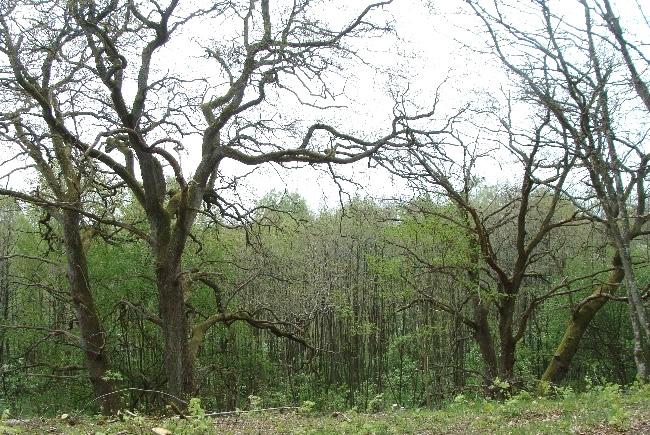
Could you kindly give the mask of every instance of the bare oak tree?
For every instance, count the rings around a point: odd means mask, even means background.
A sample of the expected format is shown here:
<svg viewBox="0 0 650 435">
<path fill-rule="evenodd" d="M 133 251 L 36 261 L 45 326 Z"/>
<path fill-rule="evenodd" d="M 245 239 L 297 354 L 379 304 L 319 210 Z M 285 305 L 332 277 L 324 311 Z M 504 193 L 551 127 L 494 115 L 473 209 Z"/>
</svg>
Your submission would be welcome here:
<svg viewBox="0 0 650 435">
<path fill-rule="evenodd" d="M 531 103 L 543 107 L 552 114 L 554 128 L 566 138 L 565 147 L 580 163 L 582 171 L 576 172 L 576 177 L 583 177 L 583 189 L 568 192 L 591 219 L 603 223 L 620 260 L 615 262 L 623 271 L 635 341 L 634 355 L 639 378 L 648 380 L 648 340 L 650 336 L 647 308 L 641 299 L 633 265 L 632 240 L 645 233 L 648 218 L 646 181 L 648 176 L 648 155 L 645 127 L 639 122 L 626 122 L 638 116 L 647 116 L 647 86 L 635 63 L 637 59 L 645 63 L 647 59 L 641 45 L 628 42 L 618 19 L 613 14 L 610 2 L 581 0 L 563 3 L 563 10 L 547 0 L 536 0 L 532 2 L 485 2 L 466 1 L 485 27 L 493 50 L 507 70 L 512 74 Z M 589 316 L 580 325 L 582 333 L 593 316 Z M 564 336 L 570 340 L 580 339 L 581 333 Z M 562 356 L 564 366 L 571 360 L 569 354 Z"/>
<path fill-rule="evenodd" d="M 359 55 L 347 42 L 388 31 L 386 26 L 375 24 L 374 14 L 392 1 L 382 1 L 358 7 L 358 13 L 337 25 L 328 25 L 323 3 L 314 1 L 225 0 L 200 4 L 178 1 L 91 0 L 51 1 L 15 0 L 2 9 L 3 82 L 26 101 L 30 117 L 39 122 L 81 162 L 91 160 L 116 183 L 129 189 L 135 202 L 144 210 L 150 228 L 143 230 L 124 222 L 120 224 L 148 242 L 153 254 L 160 320 L 165 342 L 165 365 L 170 393 L 181 398 L 193 392 L 193 360 L 199 340 L 191 341 L 192 323 L 184 305 L 193 285 L 182 265 L 183 255 L 195 221 L 204 208 L 229 209 L 220 190 L 224 166 L 233 161 L 252 166 L 268 163 L 345 164 L 365 159 L 401 134 L 393 128 L 371 139 L 358 137 L 321 122 L 302 122 L 296 108 L 318 106 L 317 101 L 331 101 L 331 73 L 342 69 L 343 59 Z M 31 37 L 35 29 L 47 29 L 52 38 L 44 47 Z M 181 164 L 182 150 L 187 150 L 194 164 Z M 34 9 L 49 17 L 40 21 L 29 18 Z"/>
<path fill-rule="evenodd" d="M 392 173 L 404 178 L 421 194 L 448 201 L 456 207 L 457 213 L 440 213 L 437 217 L 450 221 L 469 241 L 468 264 L 457 273 L 458 285 L 465 287 L 466 301 L 457 307 L 444 303 L 444 298 L 434 292 L 421 292 L 420 300 L 460 318 L 472 333 L 484 363 L 484 385 L 490 395 L 496 392 L 491 388 L 497 378 L 510 384 L 515 380 L 516 347 L 525 335 L 531 317 L 542 302 L 572 290 L 566 282 L 550 284 L 546 292 L 533 292 L 529 289 L 537 279 L 552 275 L 545 269 L 552 260 L 551 236 L 565 227 L 579 225 L 582 221 L 563 193 L 576 158 L 560 146 L 550 126 L 550 112 L 533 113 L 532 125 L 521 126 L 514 120 L 510 97 L 506 99 L 504 114 L 495 110 L 487 116 L 465 109 L 439 129 L 432 128 L 428 119 L 403 115 L 400 121 L 407 132 L 407 145 L 391 149 L 393 154 L 384 153 L 376 159 Z M 478 163 L 492 160 L 491 165 L 504 164 L 516 181 L 511 187 L 496 187 L 481 194 Z M 491 326 L 493 316 L 497 327 Z"/>
</svg>

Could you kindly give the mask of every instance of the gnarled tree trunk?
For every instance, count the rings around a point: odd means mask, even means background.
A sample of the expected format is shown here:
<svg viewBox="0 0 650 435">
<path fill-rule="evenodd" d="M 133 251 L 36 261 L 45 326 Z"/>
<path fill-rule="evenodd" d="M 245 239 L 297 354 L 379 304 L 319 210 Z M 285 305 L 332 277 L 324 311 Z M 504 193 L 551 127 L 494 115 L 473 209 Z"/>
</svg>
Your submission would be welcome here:
<svg viewBox="0 0 650 435">
<path fill-rule="evenodd" d="M 516 346 L 516 341 L 513 335 L 513 322 L 515 310 L 515 296 L 508 293 L 505 294 L 507 295 L 503 300 L 499 308 L 499 330 L 500 344 L 499 367 L 499 377 L 504 381 L 511 383 L 514 379 L 515 354 Z"/>
<path fill-rule="evenodd" d="M 493 339 L 488 321 L 488 309 L 482 305 L 480 301 L 476 301 L 475 316 L 474 321 L 477 327 L 473 332 L 474 339 L 478 345 L 479 349 L 484 365 L 484 385 L 486 393 L 490 394 L 491 391 L 489 387 L 491 386 L 498 373 L 498 363 L 493 343 Z"/>
<path fill-rule="evenodd" d="M 112 414 L 120 408 L 119 398 L 114 392 L 114 383 L 105 377 L 109 368 L 109 357 L 106 351 L 106 335 L 97 312 L 90 286 L 87 261 L 80 234 L 80 220 L 79 213 L 73 210 L 64 210 L 62 222 L 63 226 L 63 237 L 67 255 L 68 277 L 71 296 L 79 326 L 81 341 L 81 346 L 84 352 L 86 366 L 95 397 L 99 398 L 103 414 Z"/>
<path fill-rule="evenodd" d="M 193 360 L 190 355 L 188 344 L 189 336 L 189 325 L 185 310 L 184 292 L 180 271 L 180 265 L 168 262 L 159 264 L 156 271 L 159 296 L 159 309 L 165 344 L 165 366 L 168 379 L 168 386 L 167 391 L 176 398 L 183 400 L 189 397 L 193 391 Z"/>
</svg>

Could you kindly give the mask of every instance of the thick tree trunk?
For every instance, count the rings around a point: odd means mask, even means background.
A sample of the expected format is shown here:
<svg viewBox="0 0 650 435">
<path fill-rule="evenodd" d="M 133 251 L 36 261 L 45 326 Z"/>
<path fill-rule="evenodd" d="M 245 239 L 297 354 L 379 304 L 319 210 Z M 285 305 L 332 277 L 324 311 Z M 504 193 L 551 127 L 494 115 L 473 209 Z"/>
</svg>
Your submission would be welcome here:
<svg viewBox="0 0 650 435">
<path fill-rule="evenodd" d="M 185 303 L 189 291 L 182 272 L 182 256 L 189 233 L 200 207 L 208 174 L 201 177 L 186 191 L 181 191 L 171 198 L 164 209 L 157 203 L 148 210 L 148 218 L 152 232 L 152 252 L 156 259 L 155 274 L 159 300 L 159 312 L 165 345 L 164 361 L 167 378 L 167 392 L 181 401 L 185 402 L 194 393 L 193 364 L 195 354 L 192 354 L 190 347 L 190 320 L 186 314 Z M 161 186 L 155 186 L 154 192 L 165 191 Z M 162 171 L 157 175 L 162 179 Z M 184 402 L 178 402 L 181 406 Z"/>
<path fill-rule="evenodd" d="M 513 335 L 513 322 L 515 306 L 514 300 L 514 296 L 508 296 L 503 301 L 499 309 L 499 326 L 500 346 L 499 369 L 499 376 L 501 380 L 509 382 L 511 386 L 514 379 L 515 351 L 516 347 L 516 342 Z"/>
<path fill-rule="evenodd" d="M 477 300 L 477 305 L 475 311 L 475 322 L 477 327 L 474 331 L 474 338 L 479 347 L 479 349 L 484 365 L 484 385 L 486 393 L 491 393 L 490 387 L 497 375 L 498 371 L 498 364 L 488 321 L 488 310 L 481 304 Z"/>
<path fill-rule="evenodd" d="M 162 262 L 158 265 L 156 273 L 159 296 L 159 309 L 165 343 L 165 366 L 168 379 L 168 392 L 177 398 L 183 400 L 187 399 L 193 392 L 193 363 L 189 350 L 189 325 L 185 310 L 184 290 L 180 272 L 180 265 Z"/>
<path fill-rule="evenodd" d="M 580 303 L 578 308 L 573 314 L 568 324 L 564 335 L 546 369 L 541 379 L 542 385 L 551 384 L 559 384 L 565 377 L 570 367 L 572 360 L 578 349 L 580 341 L 589 325 L 599 310 L 604 306 L 608 299 L 604 294 L 613 294 L 619 287 L 624 277 L 624 273 L 618 253 L 612 260 L 614 269 L 609 275 L 606 282 L 599 286 L 584 300 Z"/>
<path fill-rule="evenodd" d="M 111 414 L 117 411 L 120 407 L 119 397 L 114 392 L 113 382 L 105 378 L 106 374 L 109 369 L 109 359 L 106 349 L 106 335 L 96 309 L 90 287 L 87 261 L 80 234 L 80 221 L 79 214 L 72 210 L 63 210 L 63 225 L 64 243 L 66 250 L 70 291 L 79 327 L 81 339 L 81 346 L 84 351 L 86 366 L 95 397 L 100 398 L 101 407 L 104 414 Z"/>
<path fill-rule="evenodd" d="M 489 309 L 481 298 L 481 295 L 477 293 L 473 296 L 474 314 L 474 321 L 475 327 L 473 331 L 474 340 L 478 345 L 484 366 L 484 375 L 483 386 L 486 396 L 491 396 L 493 393 L 492 385 L 498 373 L 498 363 L 488 317 Z M 479 268 L 480 262 L 479 256 L 480 248 L 478 242 L 475 237 L 471 236 L 469 240 L 470 246 L 470 258 L 471 264 L 476 266 L 468 269 L 468 277 L 473 289 L 480 289 L 480 284 Z M 468 226 L 470 221 L 469 214 L 465 211 L 464 216 Z"/>
</svg>

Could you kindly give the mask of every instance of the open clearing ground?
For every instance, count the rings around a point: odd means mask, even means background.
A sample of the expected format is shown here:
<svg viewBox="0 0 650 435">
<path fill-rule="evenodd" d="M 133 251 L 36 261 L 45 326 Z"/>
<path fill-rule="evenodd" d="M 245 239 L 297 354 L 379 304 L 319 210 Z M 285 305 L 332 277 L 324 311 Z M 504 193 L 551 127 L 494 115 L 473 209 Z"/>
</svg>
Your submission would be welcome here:
<svg viewBox="0 0 650 435">
<path fill-rule="evenodd" d="M 187 419 L 150 417 L 134 414 L 118 419 L 82 417 L 71 414 L 66 419 L 56 418 L 5 418 L 0 425 L 0 434 L 29 434 L 33 433 L 114 435 L 139 434 L 368 434 L 397 434 L 406 433 L 429 434 L 556 434 L 560 433 L 589 434 L 625 433 L 630 434 L 650 434 L 650 386 L 635 387 L 623 393 L 618 386 L 610 385 L 577 394 L 565 389 L 557 398 L 539 398 L 523 393 L 504 402 L 488 401 L 470 401 L 461 396 L 441 410 L 400 410 L 369 414 L 352 411 L 328 413 L 307 412 L 303 410 L 282 412 L 272 411 L 246 412 L 240 414 L 208 418 L 200 413 Z"/>
</svg>

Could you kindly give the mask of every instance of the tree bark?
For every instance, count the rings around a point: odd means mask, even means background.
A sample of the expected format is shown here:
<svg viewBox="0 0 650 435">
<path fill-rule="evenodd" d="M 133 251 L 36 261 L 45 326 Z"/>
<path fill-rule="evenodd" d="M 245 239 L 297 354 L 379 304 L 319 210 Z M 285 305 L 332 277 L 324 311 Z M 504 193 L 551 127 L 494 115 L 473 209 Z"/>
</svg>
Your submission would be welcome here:
<svg viewBox="0 0 650 435">
<path fill-rule="evenodd" d="M 499 308 L 499 330 L 500 344 L 499 367 L 499 376 L 501 380 L 509 382 L 511 384 L 514 378 L 515 352 L 516 346 L 516 342 L 513 335 L 513 323 L 515 308 L 515 295 L 507 292 Z"/>
<path fill-rule="evenodd" d="M 81 339 L 81 346 L 84 352 L 86 366 L 95 397 L 100 399 L 102 414 L 112 414 L 120 408 L 120 398 L 114 393 L 114 386 L 112 381 L 105 378 L 110 365 L 109 357 L 106 350 L 106 335 L 97 312 L 90 286 L 87 260 L 80 233 L 80 218 L 78 212 L 71 210 L 63 210 L 63 236 L 67 257 L 68 277 L 72 301 L 78 322 Z"/>
<path fill-rule="evenodd" d="M 650 378 L 648 363 L 648 353 L 647 349 L 650 338 L 650 327 L 646 313 L 646 309 L 641 298 L 636 281 L 629 248 L 629 244 L 621 247 L 622 254 L 621 257 L 622 266 L 624 273 L 624 279 L 627 289 L 629 314 L 631 322 L 634 338 L 634 357 L 637 370 L 637 375 L 638 379 L 646 383 Z"/>
<path fill-rule="evenodd" d="M 497 375 L 498 369 L 498 364 L 488 321 L 488 310 L 477 300 L 475 315 L 475 322 L 477 327 L 473 332 L 474 338 L 479 347 L 484 366 L 484 385 L 487 393 L 491 393 L 489 389 Z"/>
<path fill-rule="evenodd" d="M 624 277 L 620 256 L 617 253 L 613 258 L 612 263 L 615 269 L 610 272 L 606 282 L 600 285 L 585 299 L 579 304 L 578 308 L 573 314 L 566 328 L 564 335 L 546 369 L 541 379 L 542 385 L 552 384 L 556 385 L 562 382 L 566 375 L 571 365 L 572 360 L 578 349 L 582 337 L 595 316 L 608 300 L 606 294 L 613 294 L 619 287 Z"/>
<path fill-rule="evenodd" d="M 180 265 L 164 262 L 158 264 L 156 275 L 159 297 L 159 309 L 165 343 L 165 366 L 168 379 L 168 393 L 181 400 L 187 399 L 193 392 L 193 363 L 189 350 L 189 325 L 185 310 L 184 289 L 181 280 Z"/>
</svg>

